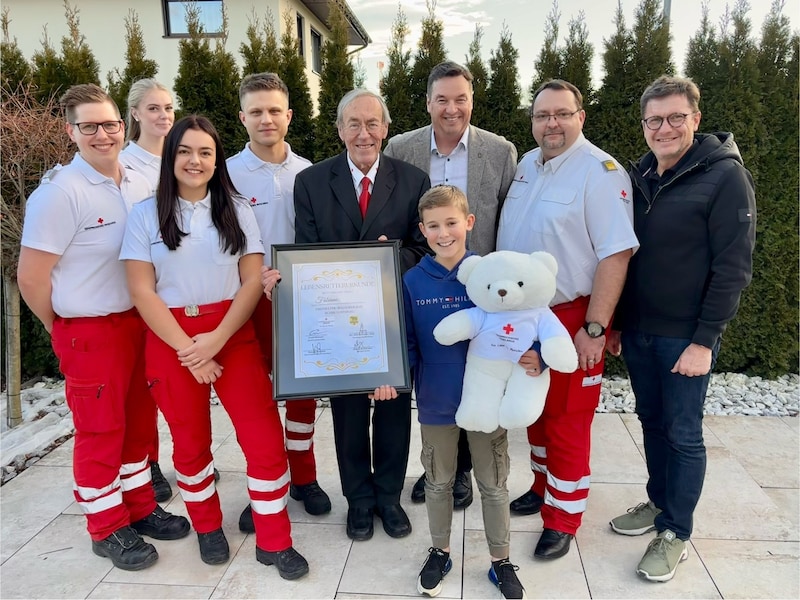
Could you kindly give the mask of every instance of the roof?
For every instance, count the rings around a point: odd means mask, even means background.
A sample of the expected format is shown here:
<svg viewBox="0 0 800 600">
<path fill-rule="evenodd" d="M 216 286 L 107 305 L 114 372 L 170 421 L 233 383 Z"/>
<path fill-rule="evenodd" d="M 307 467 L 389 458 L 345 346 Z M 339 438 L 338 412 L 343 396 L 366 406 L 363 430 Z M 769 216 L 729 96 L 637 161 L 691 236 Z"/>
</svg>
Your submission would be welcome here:
<svg viewBox="0 0 800 600">
<path fill-rule="evenodd" d="M 371 38 L 364 27 L 357 18 L 345 0 L 335 0 L 340 4 L 348 24 L 348 45 L 352 45 L 365 46 L 372 42 Z M 304 5 L 321 21 L 327 24 L 330 10 L 329 5 L 329 0 L 301 0 Z"/>
</svg>

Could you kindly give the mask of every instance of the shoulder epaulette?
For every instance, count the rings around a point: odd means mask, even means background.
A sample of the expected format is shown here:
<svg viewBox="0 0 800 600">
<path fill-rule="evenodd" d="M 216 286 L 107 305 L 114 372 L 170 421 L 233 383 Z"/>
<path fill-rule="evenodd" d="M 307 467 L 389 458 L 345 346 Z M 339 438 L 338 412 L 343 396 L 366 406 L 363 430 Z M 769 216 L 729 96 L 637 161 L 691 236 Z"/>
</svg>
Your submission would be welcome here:
<svg viewBox="0 0 800 600">
<path fill-rule="evenodd" d="M 57 163 L 54 167 L 45 172 L 46 173 L 42 176 L 41 183 L 43 184 L 52 181 L 63 167 L 62 163 Z"/>
</svg>

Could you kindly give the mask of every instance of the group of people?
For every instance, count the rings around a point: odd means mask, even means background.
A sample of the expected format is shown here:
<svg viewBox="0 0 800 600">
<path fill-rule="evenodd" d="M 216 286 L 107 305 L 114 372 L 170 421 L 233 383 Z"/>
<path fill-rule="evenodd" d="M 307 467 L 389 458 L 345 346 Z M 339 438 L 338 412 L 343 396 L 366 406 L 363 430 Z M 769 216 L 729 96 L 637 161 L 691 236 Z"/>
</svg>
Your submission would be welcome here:
<svg viewBox="0 0 800 600">
<path fill-rule="evenodd" d="M 399 240 L 408 346 L 422 440 L 422 475 L 413 487 L 411 501 L 426 502 L 431 542 L 416 583 L 419 593 L 436 597 L 452 565 L 450 539 L 453 510 L 473 503 L 472 470 L 480 493 L 489 559 L 488 578 L 507 599 L 526 594 L 510 556 L 510 514 L 542 514 L 543 531 L 532 553 L 537 559 L 556 559 L 568 553 L 589 499 L 591 424 L 600 393 L 605 351 L 624 355 L 643 428 L 648 475 L 647 500 L 610 521 L 612 530 L 628 536 L 657 531 L 636 570 L 648 580 L 667 581 L 684 558 L 705 471 L 701 408 L 723 330 L 735 314 L 741 290 L 750 282 L 755 216 L 754 187 L 730 133 L 700 134 L 699 90 L 690 79 L 663 75 L 641 97 L 642 130 L 650 151 L 628 170 L 582 135 L 585 114 L 581 92 L 569 82 L 551 79 L 535 91 L 530 111 L 532 134 L 538 147 L 518 159 L 508 140 L 471 125 L 472 74 L 449 60 L 431 70 L 427 87 L 428 126 L 387 139 L 391 118 L 382 96 L 364 89 L 351 90 L 340 101 L 335 124 L 346 151 L 314 165 L 295 154 L 285 140 L 292 117 L 288 89 L 275 73 L 250 74 L 241 82 L 239 117 L 250 138 L 244 149 L 226 161 L 216 129 L 204 116 L 191 115 L 173 123 L 172 99 L 167 88 L 150 79 L 132 85 L 126 127 L 113 100 L 97 85 L 75 85 L 62 98 L 68 133 L 79 149 L 70 165 L 51 171 L 28 201 L 18 272 L 21 294 L 53 339 L 75 424 L 74 494 L 87 519 L 93 551 L 124 570 L 146 569 L 159 555 L 143 536 L 159 540 L 182 539 L 195 527 L 202 561 L 216 565 L 229 560 L 211 450 L 210 385 L 214 386 L 232 422 L 247 463 L 248 503 L 238 520 L 241 531 L 255 533 L 256 559 L 290 580 L 308 574 L 308 562 L 293 546 L 287 504 L 290 496 L 314 516 L 331 511 L 331 500 L 317 482 L 313 441 L 316 400 L 287 400 L 283 426 L 268 378 L 273 364 L 271 296 L 281 274 L 269 264 L 273 244 Z M 443 316 L 472 305 L 456 275 L 464 257 L 496 250 L 547 251 L 558 261 L 557 292 L 551 307 L 573 337 L 580 365 L 573 374 L 553 373 L 544 413 L 527 431 L 533 480 L 530 490 L 510 503 L 507 484 L 510 462 L 506 430 L 484 433 L 459 430 L 456 424 L 468 342 L 442 347 L 431 333 Z M 411 395 L 383 385 L 370 393 L 331 398 L 336 456 L 347 509 L 346 534 L 355 541 L 371 539 L 376 515 L 389 537 L 405 537 L 413 527 L 401 504 L 411 436 Z M 170 514 L 155 504 L 173 495 L 158 465 L 157 408 L 172 432 L 175 478 L 190 519 Z M 547 368 L 534 347 L 519 362 L 533 378 Z"/>
</svg>

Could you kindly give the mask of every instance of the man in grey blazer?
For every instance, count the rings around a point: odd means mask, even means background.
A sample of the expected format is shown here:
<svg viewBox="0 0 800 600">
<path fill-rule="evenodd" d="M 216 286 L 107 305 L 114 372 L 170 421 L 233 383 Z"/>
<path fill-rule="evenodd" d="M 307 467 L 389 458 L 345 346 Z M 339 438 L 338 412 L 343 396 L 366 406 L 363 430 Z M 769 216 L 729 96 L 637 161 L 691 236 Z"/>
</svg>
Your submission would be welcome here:
<svg viewBox="0 0 800 600">
<path fill-rule="evenodd" d="M 430 125 L 392 137 L 384 151 L 384 155 L 397 158 L 412 164 L 429 174 L 432 185 L 449 184 L 457 187 L 466 194 L 470 210 L 476 217 L 474 228 L 468 234 L 467 245 L 470 250 L 484 255 L 495 250 L 497 227 L 501 207 L 516 171 L 517 152 L 514 146 L 504 138 L 470 124 L 473 102 L 472 76 L 468 69 L 452 61 L 445 61 L 432 69 L 427 82 L 427 109 L 432 118 Z M 457 472 L 454 488 L 454 508 L 465 508 L 472 503 L 471 460 L 466 436 L 462 430 L 459 445 Z M 424 502 L 424 473 L 413 487 L 412 501 Z"/>
</svg>

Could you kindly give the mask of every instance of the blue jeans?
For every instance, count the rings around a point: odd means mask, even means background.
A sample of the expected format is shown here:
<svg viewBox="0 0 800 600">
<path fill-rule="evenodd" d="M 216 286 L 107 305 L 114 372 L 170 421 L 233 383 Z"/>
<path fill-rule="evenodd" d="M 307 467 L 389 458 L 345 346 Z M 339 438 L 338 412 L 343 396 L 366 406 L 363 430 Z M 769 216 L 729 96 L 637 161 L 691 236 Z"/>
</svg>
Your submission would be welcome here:
<svg viewBox="0 0 800 600">
<path fill-rule="evenodd" d="M 710 376 L 688 377 L 670 372 L 684 349 L 692 342 L 688 339 L 662 337 L 634 331 L 627 331 L 622 334 L 623 357 L 627 366 L 636 400 L 636 411 L 643 428 L 645 455 L 649 476 L 647 487 L 648 498 L 662 511 L 654 520 L 658 533 L 668 529 L 674 532 L 679 539 L 688 540 L 692 533 L 693 513 L 701 494 L 706 468 L 706 450 L 704 445 L 702 428 L 703 408 Z M 712 369 L 716 359 L 719 348 L 719 340 L 712 351 Z"/>
</svg>

